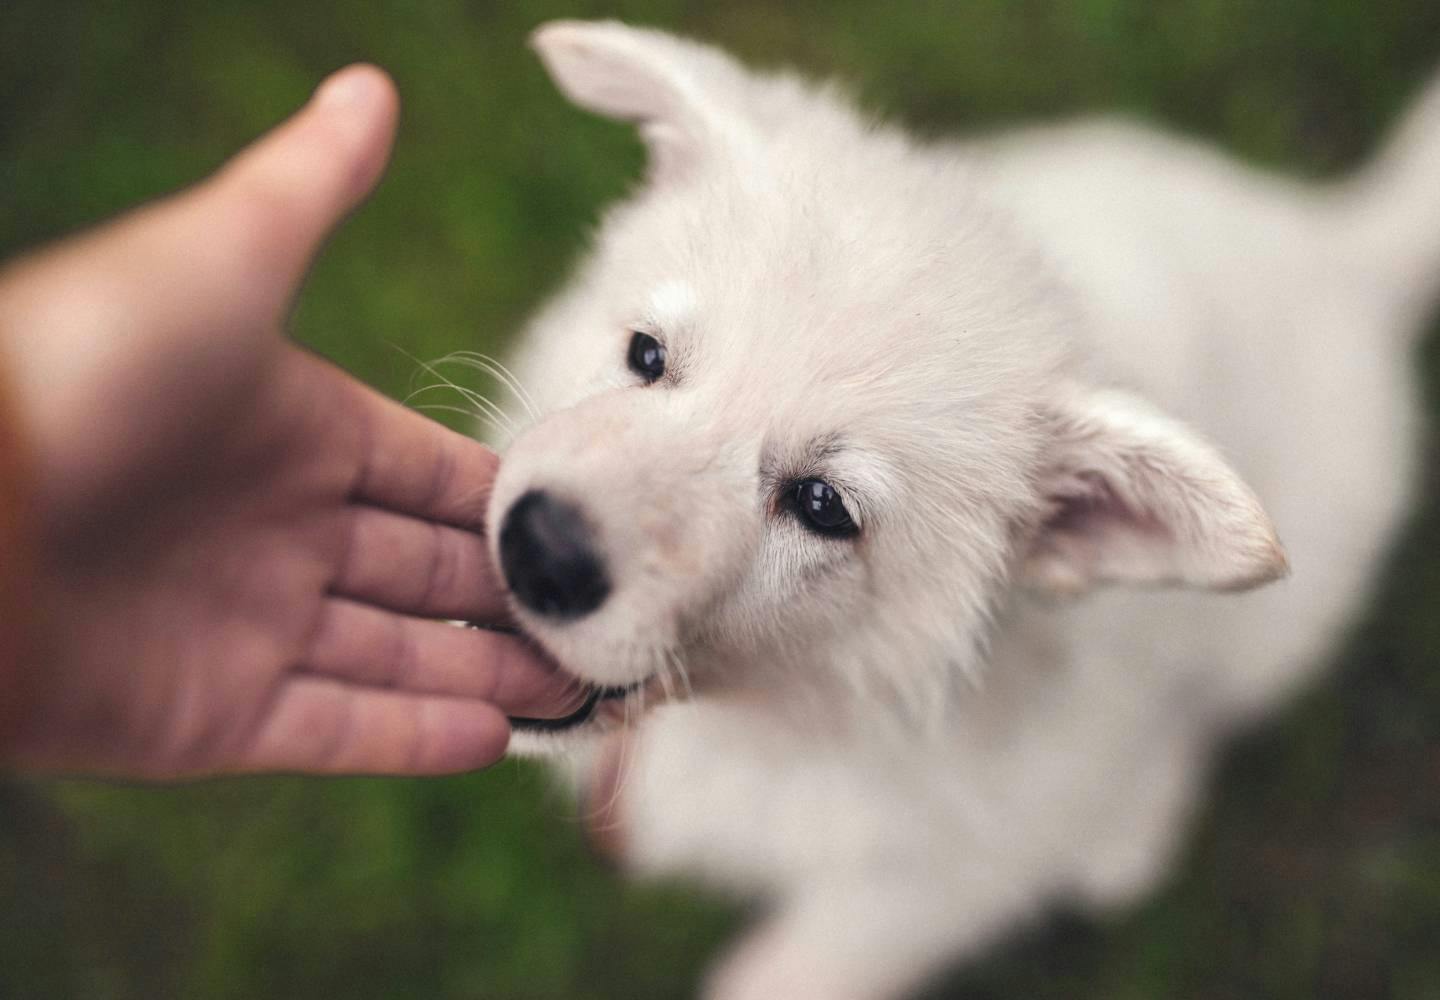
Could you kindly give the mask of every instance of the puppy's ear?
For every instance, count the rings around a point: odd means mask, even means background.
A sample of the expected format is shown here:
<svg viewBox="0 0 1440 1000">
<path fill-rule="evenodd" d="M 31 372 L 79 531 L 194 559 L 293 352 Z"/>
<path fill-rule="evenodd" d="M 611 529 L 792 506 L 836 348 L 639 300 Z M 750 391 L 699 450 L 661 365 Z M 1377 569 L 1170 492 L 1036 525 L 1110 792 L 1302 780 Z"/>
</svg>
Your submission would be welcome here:
<svg viewBox="0 0 1440 1000">
<path fill-rule="evenodd" d="M 1058 593 L 1077 593 L 1099 584 L 1171 584 L 1223 590 L 1244 590 L 1282 577 L 1289 568 L 1272 524 L 1255 495 L 1213 447 L 1192 431 L 1137 398 L 1121 392 L 1088 390 L 1072 386 L 1050 407 L 1051 452 L 1040 482 L 1047 507 L 1033 538 L 1021 575 L 1029 586 Z"/>
<path fill-rule="evenodd" d="M 720 112 L 727 96 L 743 88 L 744 74 L 738 65 L 717 50 L 650 29 L 633 28 L 614 21 L 561 21 L 543 23 L 529 39 L 558 87 L 574 104 L 607 117 L 635 123 L 650 152 L 652 173 L 658 176 L 673 176 L 739 129 L 738 115 Z"/>
</svg>

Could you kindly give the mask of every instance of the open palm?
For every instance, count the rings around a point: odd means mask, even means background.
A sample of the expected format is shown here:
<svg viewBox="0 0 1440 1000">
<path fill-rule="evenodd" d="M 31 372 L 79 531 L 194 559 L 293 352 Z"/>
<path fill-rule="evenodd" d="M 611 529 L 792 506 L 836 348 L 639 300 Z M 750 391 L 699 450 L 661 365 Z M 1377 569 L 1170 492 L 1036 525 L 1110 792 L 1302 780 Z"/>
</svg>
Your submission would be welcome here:
<svg viewBox="0 0 1440 1000">
<path fill-rule="evenodd" d="M 508 740 L 507 714 L 560 715 L 574 707 L 574 687 L 517 638 L 498 632 L 457 628 L 436 618 L 502 622 L 505 608 L 485 547 L 481 519 L 496 460 L 484 447 L 398 406 L 284 339 L 281 327 L 295 289 L 324 236 L 373 186 L 384 167 L 398 111 L 394 90 L 379 71 L 361 66 L 335 76 L 306 108 L 203 184 L 13 266 L 0 276 L 0 335 L 35 458 L 41 541 L 34 586 L 38 616 L 13 759 L 32 767 L 154 777 L 251 770 L 430 773 L 478 767 L 499 758 Z"/>
</svg>

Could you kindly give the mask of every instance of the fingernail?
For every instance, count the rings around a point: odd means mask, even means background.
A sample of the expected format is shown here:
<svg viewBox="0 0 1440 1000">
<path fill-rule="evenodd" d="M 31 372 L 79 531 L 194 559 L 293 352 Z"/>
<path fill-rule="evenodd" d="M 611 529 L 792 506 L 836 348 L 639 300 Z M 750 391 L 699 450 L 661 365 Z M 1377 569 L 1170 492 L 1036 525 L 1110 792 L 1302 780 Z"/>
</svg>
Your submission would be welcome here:
<svg viewBox="0 0 1440 1000">
<path fill-rule="evenodd" d="M 321 84 L 314 95 L 313 102 L 316 107 L 328 110 L 359 107 L 371 101 L 379 90 L 378 74 L 372 67 L 365 65 L 354 65 L 334 73 Z"/>
</svg>

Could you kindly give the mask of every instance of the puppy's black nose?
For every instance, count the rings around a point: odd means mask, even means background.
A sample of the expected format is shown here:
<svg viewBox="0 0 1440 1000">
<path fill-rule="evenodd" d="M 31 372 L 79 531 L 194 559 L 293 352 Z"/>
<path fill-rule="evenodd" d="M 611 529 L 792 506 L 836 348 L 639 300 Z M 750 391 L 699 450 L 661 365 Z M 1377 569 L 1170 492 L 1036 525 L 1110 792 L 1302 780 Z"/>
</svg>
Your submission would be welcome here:
<svg viewBox="0 0 1440 1000">
<path fill-rule="evenodd" d="M 576 618 L 594 611 L 608 596 L 610 585 L 602 559 L 594 549 L 591 534 L 578 509 L 543 492 L 533 490 L 522 495 L 506 513 L 499 535 L 500 562 L 507 583 L 518 600 L 533 612 L 559 618 Z"/>
</svg>

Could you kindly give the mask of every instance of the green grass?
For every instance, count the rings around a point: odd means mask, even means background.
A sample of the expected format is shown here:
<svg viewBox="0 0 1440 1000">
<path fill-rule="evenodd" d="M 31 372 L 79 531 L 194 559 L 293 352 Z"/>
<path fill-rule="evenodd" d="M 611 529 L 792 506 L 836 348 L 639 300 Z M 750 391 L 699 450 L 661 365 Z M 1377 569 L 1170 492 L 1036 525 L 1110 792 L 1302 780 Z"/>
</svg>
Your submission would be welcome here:
<svg viewBox="0 0 1440 1000">
<path fill-rule="evenodd" d="M 399 143 L 390 176 L 321 260 L 294 318 L 295 335 L 387 392 L 402 395 L 420 359 L 462 348 L 492 350 L 564 275 L 599 207 L 633 182 L 641 156 L 628 130 L 585 117 L 558 99 L 522 42 L 529 27 L 550 16 L 622 16 L 713 38 L 762 64 L 792 64 L 852 81 L 865 104 L 931 134 L 1088 109 L 1117 108 L 1211 138 L 1257 162 L 1318 176 L 1356 162 L 1440 57 L 1440 7 L 1431 0 L 972 0 L 966 3 L 461 3 L 190 3 L 6 0 L 0 6 L 0 255 L 16 251 L 193 180 L 301 102 L 324 72 L 359 58 L 390 68 L 406 99 Z M 0 784 L 0 997 L 316 997 L 658 998 L 686 996 L 704 960 L 735 927 L 739 911 L 680 888 L 626 885 L 589 861 L 568 812 L 534 769 L 509 763 L 481 775 L 431 781 L 236 780 L 171 788 L 9 780 Z M 1247 738 L 1226 757 L 1181 868 L 1163 895 L 1110 927 L 1060 917 L 988 961 L 934 986 L 933 997 L 1440 998 L 1440 490 L 1432 489 L 1336 672 L 1279 722 Z M 1421 362 L 1433 387 L 1440 362 L 1434 339 Z"/>
</svg>

